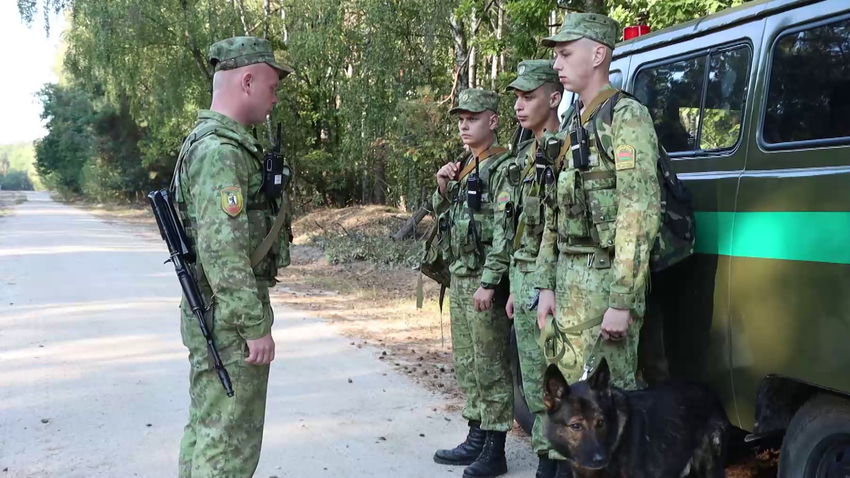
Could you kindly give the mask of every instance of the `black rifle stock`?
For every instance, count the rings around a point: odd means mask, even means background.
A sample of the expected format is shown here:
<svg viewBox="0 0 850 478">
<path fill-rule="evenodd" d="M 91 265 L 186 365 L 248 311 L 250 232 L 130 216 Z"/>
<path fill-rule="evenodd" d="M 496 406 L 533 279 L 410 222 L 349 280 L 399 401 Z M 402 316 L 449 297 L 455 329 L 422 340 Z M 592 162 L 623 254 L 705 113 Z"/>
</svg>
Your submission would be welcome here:
<svg viewBox="0 0 850 478">
<path fill-rule="evenodd" d="M 185 231 L 178 219 L 172 202 L 167 190 L 163 190 L 151 192 L 148 196 L 160 233 L 168 248 L 170 257 L 169 261 L 173 264 L 184 295 L 193 313 L 196 317 L 202 333 L 206 341 L 208 351 L 213 360 L 214 366 L 228 397 L 232 397 L 234 393 L 229 375 L 223 365 L 211 334 L 204 319 L 204 314 L 207 310 L 196 279 L 188 268 L 188 264 L 194 264 L 196 257 L 189 244 Z"/>
</svg>

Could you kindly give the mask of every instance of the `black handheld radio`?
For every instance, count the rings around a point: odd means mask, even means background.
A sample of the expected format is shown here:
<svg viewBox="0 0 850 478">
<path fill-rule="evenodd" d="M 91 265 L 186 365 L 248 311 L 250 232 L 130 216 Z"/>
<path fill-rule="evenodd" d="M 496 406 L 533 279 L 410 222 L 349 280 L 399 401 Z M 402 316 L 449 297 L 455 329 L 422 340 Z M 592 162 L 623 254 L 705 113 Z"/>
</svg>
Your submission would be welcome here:
<svg viewBox="0 0 850 478">
<path fill-rule="evenodd" d="M 470 209 L 474 211 L 479 211 L 481 207 L 481 192 L 482 186 L 479 171 L 479 161 L 477 157 L 475 159 L 475 171 L 469 177 L 467 183 L 467 204 Z"/>
<path fill-rule="evenodd" d="M 587 170 L 590 166 L 590 154 L 588 142 L 588 136 L 586 131 L 581 123 L 581 116 L 580 112 L 582 107 L 581 101 L 577 98 L 574 103 L 574 114 L 570 130 L 571 150 L 574 168 L 580 170 Z"/>
<path fill-rule="evenodd" d="M 263 191 L 269 199 L 274 200 L 281 197 L 284 190 L 292 178 L 292 170 L 285 164 L 281 151 L 281 123 L 278 122 L 277 127 L 275 143 L 271 151 L 265 153 L 263 164 Z"/>
</svg>

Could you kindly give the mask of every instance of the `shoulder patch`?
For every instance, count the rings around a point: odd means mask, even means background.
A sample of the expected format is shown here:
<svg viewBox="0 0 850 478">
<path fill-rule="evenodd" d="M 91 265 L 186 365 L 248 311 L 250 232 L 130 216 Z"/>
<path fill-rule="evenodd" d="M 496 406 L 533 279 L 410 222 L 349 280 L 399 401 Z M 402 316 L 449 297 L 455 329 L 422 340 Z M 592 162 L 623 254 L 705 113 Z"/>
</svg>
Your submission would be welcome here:
<svg viewBox="0 0 850 478">
<path fill-rule="evenodd" d="M 239 187 L 228 187 L 220 190 L 221 202 L 222 209 L 231 217 L 235 217 L 242 211 L 244 204 L 241 188 Z"/>
<path fill-rule="evenodd" d="M 501 211 L 505 209 L 506 205 L 510 202 L 510 196 L 509 192 L 503 191 L 498 195 L 496 203 L 497 209 Z"/>
<path fill-rule="evenodd" d="M 616 171 L 632 169 L 635 167 L 635 147 L 628 145 L 621 145 L 616 148 L 615 157 Z"/>
</svg>

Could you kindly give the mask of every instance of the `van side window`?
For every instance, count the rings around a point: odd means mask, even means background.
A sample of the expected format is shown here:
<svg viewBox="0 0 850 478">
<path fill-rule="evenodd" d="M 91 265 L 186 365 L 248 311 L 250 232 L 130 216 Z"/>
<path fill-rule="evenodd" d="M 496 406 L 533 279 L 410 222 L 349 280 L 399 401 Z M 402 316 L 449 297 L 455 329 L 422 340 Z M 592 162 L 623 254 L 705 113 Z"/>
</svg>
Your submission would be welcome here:
<svg viewBox="0 0 850 478">
<path fill-rule="evenodd" d="M 659 140 L 668 152 L 692 151 L 697 149 L 697 140 L 699 113 L 705 76 L 705 56 L 640 70 L 635 79 L 634 96 L 647 107 L 653 119 Z"/>
<path fill-rule="evenodd" d="M 817 140 L 825 140 L 850 137 L 850 18 L 782 36 L 773 48 L 763 130 L 763 140 L 770 144 Z"/>
<path fill-rule="evenodd" d="M 742 115 L 747 93 L 747 74 L 750 61 L 749 48 L 740 47 L 710 54 L 709 76 L 704 109 L 702 119 L 702 129 L 700 137 L 701 149 L 708 151 L 730 149 L 735 146 L 741 133 Z"/>
<path fill-rule="evenodd" d="M 746 44 L 729 48 L 714 50 L 685 59 L 640 70 L 635 79 L 634 94 L 648 109 L 654 121 L 659 141 L 669 153 L 715 152 L 733 149 L 739 141 L 744 107 L 747 94 L 748 74 L 751 61 L 751 50 Z"/>
</svg>

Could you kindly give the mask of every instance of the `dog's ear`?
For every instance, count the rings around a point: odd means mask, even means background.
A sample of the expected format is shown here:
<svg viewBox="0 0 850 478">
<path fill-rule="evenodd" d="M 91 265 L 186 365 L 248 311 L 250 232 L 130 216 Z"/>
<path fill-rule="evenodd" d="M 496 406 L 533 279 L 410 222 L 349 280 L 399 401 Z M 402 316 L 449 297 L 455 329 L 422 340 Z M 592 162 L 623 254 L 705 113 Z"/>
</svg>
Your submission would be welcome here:
<svg viewBox="0 0 850 478">
<path fill-rule="evenodd" d="M 610 380 L 610 370 L 606 358 L 603 357 L 596 369 L 587 380 L 592 390 L 599 391 L 605 390 L 609 388 Z"/>
<path fill-rule="evenodd" d="M 560 407 L 561 403 L 570 393 L 570 387 L 557 366 L 551 363 L 547 369 L 544 376 L 544 393 L 543 400 L 547 411 L 551 412 L 556 410 Z"/>
</svg>

